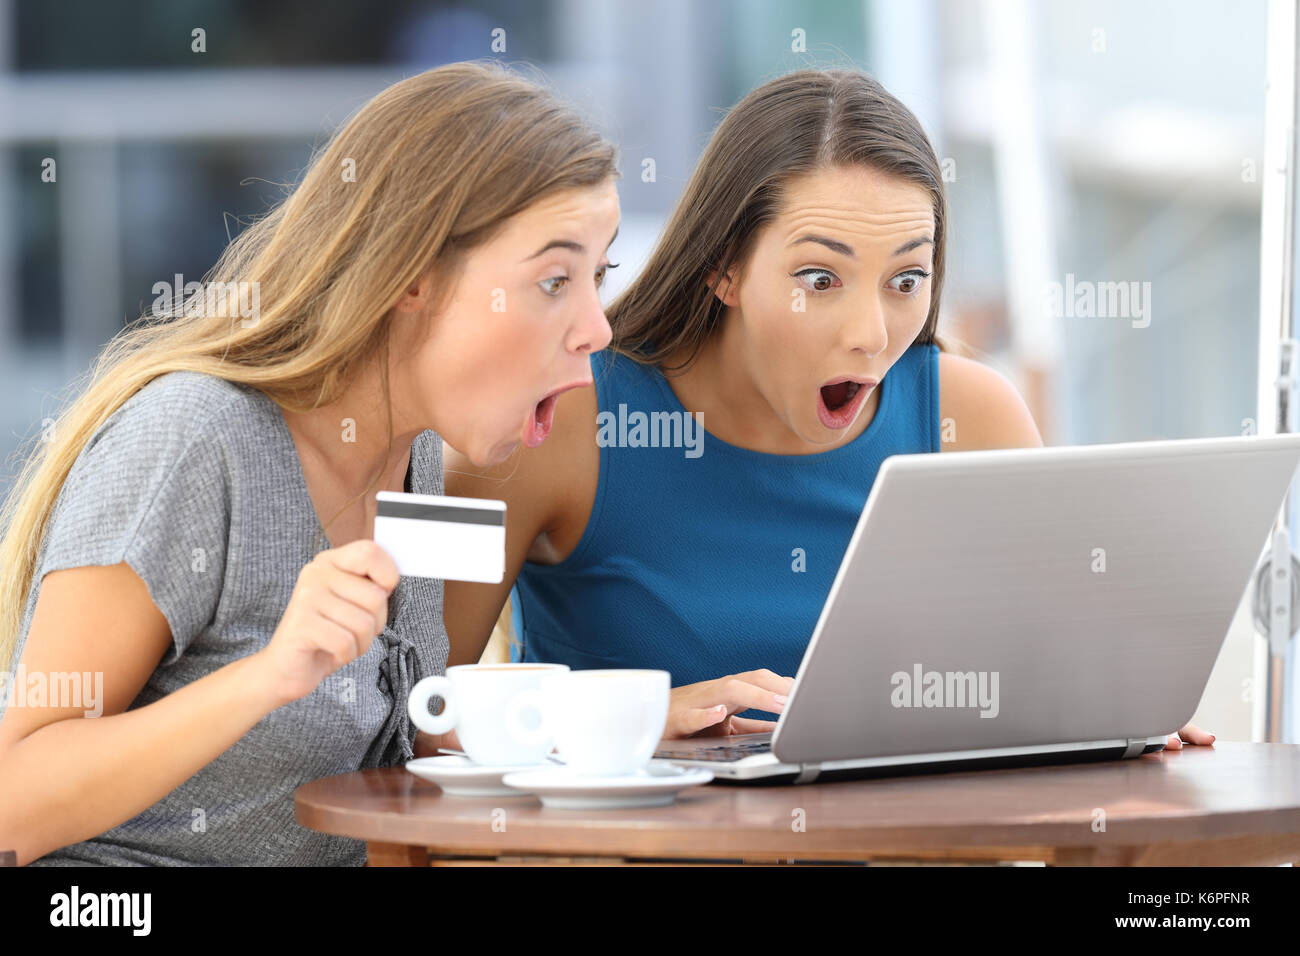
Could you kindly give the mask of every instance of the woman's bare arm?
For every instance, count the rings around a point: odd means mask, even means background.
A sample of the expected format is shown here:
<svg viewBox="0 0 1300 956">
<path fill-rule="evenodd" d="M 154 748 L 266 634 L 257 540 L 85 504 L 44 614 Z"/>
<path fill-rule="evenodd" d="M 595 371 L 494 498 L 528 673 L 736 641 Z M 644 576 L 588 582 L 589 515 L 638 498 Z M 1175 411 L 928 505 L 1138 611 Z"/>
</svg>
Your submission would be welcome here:
<svg viewBox="0 0 1300 956">
<path fill-rule="evenodd" d="M 940 384 L 940 419 L 943 432 L 942 452 L 974 450 L 1041 447 L 1043 442 L 1036 423 L 1022 396 L 1008 379 L 992 367 L 953 353 L 941 352 L 938 361 Z"/>
<path fill-rule="evenodd" d="M 445 450 L 444 484 L 448 494 L 502 499 L 507 502 L 506 574 L 501 584 L 491 585 L 448 581 L 445 586 L 444 619 L 451 643 L 448 665 L 478 662 L 524 560 L 553 565 L 571 554 L 585 532 L 598 489 L 600 458 L 596 441 L 598 404 L 594 388 L 584 388 L 561 395 L 551 436 L 540 448 L 517 452 L 505 465 L 480 470 L 450 449 Z M 772 729 L 769 722 L 728 716 L 750 708 L 781 711 L 792 680 L 761 669 L 674 688 L 664 737 L 682 737 L 703 731 L 718 734 L 744 733 Z M 454 739 L 437 740 L 424 735 L 421 752 L 434 753 L 436 746 L 456 746 Z"/>
<path fill-rule="evenodd" d="M 550 436 L 539 448 L 518 450 L 502 465 L 479 468 L 449 447 L 444 447 L 444 487 L 447 495 L 505 500 L 507 505 L 505 576 L 499 584 L 447 581 L 444 590 L 444 621 L 451 644 L 448 666 L 478 662 L 525 560 L 549 564 L 563 561 L 581 539 L 594 502 L 598 480 L 599 450 L 596 444 L 596 389 L 587 387 L 560 395 Z"/>
<path fill-rule="evenodd" d="M 269 643 L 260 651 L 233 662 L 144 707 L 128 710 L 171 643 L 170 625 L 150 597 L 146 584 L 129 565 L 87 566 L 53 572 L 44 576 L 21 661 L 25 674 L 48 682 L 51 674 L 76 672 L 102 675 L 103 702 L 70 701 L 67 706 L 9 707 L 0 723 L 0 849 L 15 850 L 20 865 L 113 828 L 149 808 L 228 749 L 268 713 L 313 691 L 324 677 L 366 652 L 388 617 L 388 598 L 400 578 L 391 557 L 372 541 L 363 539 L 321 552 L 299 572 L 291 598 Z"/>
<path fill-rule="evenodd" d="M 55 571 L 44 577 L 22 660 L 25 674 L 50 683 L 50 674 L 74 672 L 102 675 L 103 701 L 72 701 L 73 706 L 9 706 L 0 726 L 0 849 L 14 849 L 21 866 L 53 850 L 99 835 L 152 806 L 231 746 L 266 714 L 283 703 L 250 657 L 241 659 L 147 706 L 126 712 L 171 643 L 168 623 L 152 601 L 143 580 L 126 564 Z M 85 716 L 85 712 L 102 707 L 102 716 Z"/>
</svg>

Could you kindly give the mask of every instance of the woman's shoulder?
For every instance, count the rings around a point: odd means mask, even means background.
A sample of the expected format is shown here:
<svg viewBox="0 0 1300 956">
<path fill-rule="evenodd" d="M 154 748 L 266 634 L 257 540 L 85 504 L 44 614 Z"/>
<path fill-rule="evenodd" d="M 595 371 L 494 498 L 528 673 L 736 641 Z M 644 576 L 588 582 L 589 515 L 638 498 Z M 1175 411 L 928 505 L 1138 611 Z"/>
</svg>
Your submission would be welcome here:
<svg viewBox="0 0 1300 956">
<path fill-rule="evenodd" d="M 158 376 L 136 391 L 107 418 L 88 444 L 92 446 L 110 438 L 145 443 L 159 451 L 171 445 L 179 449 L 198 441 L 219 442 L 222 435 L 252 437 L 264 431 L 268 412 L 275 404 L 259 390 L 204 373 L 189 371 L 174 371 Z"/>
<path fill-rule="evenodd" d="M 184 459 L 186 468 L 224 477 L 232 469 L 241 470 L 240 461 L 264 460 L 272 449 L 269 410 L 276 408 L 269 398 L 259 391 L 204 373 L 182 371 L 166 373 L 148 382 L 118 406 L 87 439 L 66 481 L 70 486 L 101 485 L 105 482 L 152 482 Z"/>
<path fill-rule="evenodd" d="M 271 400 L 259 390 L 211 374 L 186 370 L 167 372 L 155 378 L 142 387 L 122 405 L 120 411 L 140 415 L 161 416 L 185 423 L 190 423 L 219 414 L 262 414 Z"/>
<path fill-rule="evenodd" d="M 938 358 L 940 401 L 940 422 L 952 422 L 952 437 L 944 443 L 943 451 L 953 451 L 1042 446 L 1042 440 L 1032 415 L 1019 391 L 1009 378 L 991 366 L 958 354 L 941 351 Z"/>
<path fill-rule="evenodd" d="M 152 601 L 166 617 L 173 636 L 172 662 L 211 618 L 220 599 L 236 501 L 252 502 L 252 507 L 265 507 L 278 472 L 265 464 L 277 451 L 263 422 L 249 417 L 259 413 L 255 394 L 217 377 L 191 372 L 173 372 L 156 377 L 127 398 L 91 435 L 67 473 L 43 536 L 39 577 L 51 571 L 93 565 L 127 563 L 146 584 Z M 248 519 L 241 524 L 243 535 L 258 527 Z"/>
</svg>

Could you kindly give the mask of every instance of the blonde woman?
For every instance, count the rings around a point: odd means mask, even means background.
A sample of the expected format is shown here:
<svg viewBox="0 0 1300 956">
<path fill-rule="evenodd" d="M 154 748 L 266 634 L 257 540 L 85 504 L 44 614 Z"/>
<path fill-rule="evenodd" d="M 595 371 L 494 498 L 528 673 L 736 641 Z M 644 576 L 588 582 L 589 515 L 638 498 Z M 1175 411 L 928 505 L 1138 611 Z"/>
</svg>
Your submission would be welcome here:
<svg viewBox="0 0 1300 956">
<path fill-rule="evenodd" d="M 5 506 L 0 545 L 0 659 L 31 683 L 59 673 L 102 675 L 102 701 L 11 705 L 0 720 L 0 849 L 15 849 L 19 864 L 362 864 L 365 845 L 296 826 L 291 793 L 305 780 L 409 759 L 418 744 L 404 706 L 411 684 L 444 667 L 449 647 L 441 619 L 442 581 L 400 578 L 390 558 L 370 540 L 376 490 L 442 491 L 441 440 L 482 466 L 546 439 L 558 393 L 591 382 L 589 359 L 611 336 L 598 296 L 619 216 L 613 148 L 548 93 L 498 67 L 456 63 L 406 80 L 379 94 L 336 134 L 287 201 L 232 242 L 208 278 L 218 289 L 257 289 L 258 315 L 245 318 L 222 293 L 215 308 L 180 307 L 170 321 L 139 324 L 109 344 L 88 386 L 33 454 Z"/>
</svg>

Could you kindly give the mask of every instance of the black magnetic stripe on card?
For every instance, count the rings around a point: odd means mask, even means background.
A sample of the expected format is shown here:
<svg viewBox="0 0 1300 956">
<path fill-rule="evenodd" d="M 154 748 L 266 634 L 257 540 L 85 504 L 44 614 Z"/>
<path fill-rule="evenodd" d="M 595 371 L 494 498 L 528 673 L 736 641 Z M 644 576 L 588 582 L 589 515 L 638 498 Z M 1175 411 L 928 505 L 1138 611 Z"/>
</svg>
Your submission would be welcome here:
<svg viewBox="0 0 1300 956">
<path fill-rule="evenodd" d="M 378 501 L 377 516 L 382 517 L 403 518 L 495 526 L 504 526 L 505 510 L 493 509 L 484 509 L 437 505 L 417 502 L 382 500 Z"/>
</svg>

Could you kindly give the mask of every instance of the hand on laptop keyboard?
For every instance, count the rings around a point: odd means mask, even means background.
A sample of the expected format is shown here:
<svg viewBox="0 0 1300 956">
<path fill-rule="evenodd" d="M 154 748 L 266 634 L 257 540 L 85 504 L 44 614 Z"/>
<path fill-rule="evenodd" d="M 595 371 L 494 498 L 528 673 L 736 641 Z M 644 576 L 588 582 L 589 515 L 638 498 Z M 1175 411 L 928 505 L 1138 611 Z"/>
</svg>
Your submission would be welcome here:
<svg viewBox="0 0 1300 956">
<path fill-rule="evenodd" d="M 750 709 L 782 714 L 794 678 L 780 676 L 769 670 L 760 669 L 674 688 L 671 693 L 669 714 L 663 737 L 673 739 L 695 736 L 728 736 L 737 734 L 771 732 L 776 722 L 736 717 L 736 713 Z"/>
</svg>

